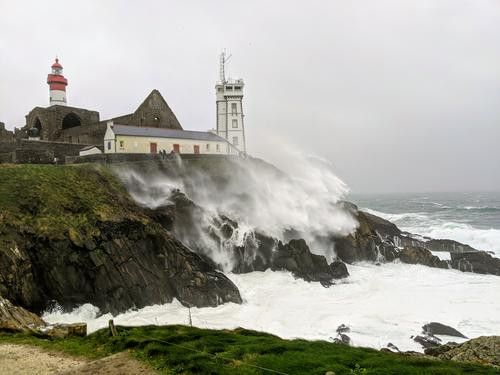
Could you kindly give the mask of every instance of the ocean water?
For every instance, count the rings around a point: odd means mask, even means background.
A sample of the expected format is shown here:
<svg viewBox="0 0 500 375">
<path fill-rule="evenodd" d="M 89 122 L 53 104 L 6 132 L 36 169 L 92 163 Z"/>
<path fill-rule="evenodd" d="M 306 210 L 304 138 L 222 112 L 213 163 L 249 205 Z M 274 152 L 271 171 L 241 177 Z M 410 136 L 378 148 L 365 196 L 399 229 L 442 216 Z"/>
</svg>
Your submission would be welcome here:
<svg viewBox="0 0 500 375">
<path fill-rule="evenodd" d="M 238 287 L 244 301 L 241 305 L 231 303 L 212 308 L 191 308 L 193 326 L 218 329 L 241 327 L 269 332 L 285 338 L 297 338 L 331 340 L 339 324 L 347 324 L 351 329 L 350 336 L 354 345 L 381 348 L 391 342 L 403 350 L 423 350 L 409 337 L 420 333 L 422 325 L 434 321 L 452 326 L 470 338 L 485 335 L 500 335 L 500 277 L 396 263 L 377 266 L 368 262 L 348 265 L 350 276 L 330 288 L 296 279 L 290 273 L 266 271 L 240 275 L 226 274 Z M 353 196 L 348 198 L 363 208 L 394 222 L 402 229 L 425 236 L 454 239 L 480 249 L 496 252 L 500 257 L 500 194 L 471 194 L 410 194 L 366 196 Z M 169 304 L 151 306 L 114 316 L 115 323 L 123 325 L 170 324 L 188 324 L 188 309 L 175 300 Z M 100 315 L 97 307 L 86 304 L 68 314 L 56 310 L 47 313 L 42 317 L 50 323 L 86 321 L 90 332 L 106 326 L 111 314 Z M 443 341 L 462 341 L 458 338 L 442 337 Z M 439 254 L 446 259 L 447 253 Z"/>
<path fill-rule="evenodd" d="M 423 350 L 409 336 L 421 333 L 421 327 L 428 322 L 435 321 L 450 325 L 469 337 L 500 334 L 500 277 L 467 273 L 454 270 L 435 269 L 419 265 L 387 264 L 382 266 L 366 263 L 347 266 L 351 276 L 344 281 L 329 288 L 324 288 L 318 283 L 311 283 L 295 278 L 290 273 L 269 271 L 227 276 L 238 286 L 244 300 L 242 305 L 231 303 L 212 308 L 192 308 L 191 312 L 193 325 L 200 327 L 217 329 L 242 327 L 272 333 L 284 338 L 297 338 L 329 340 L 336 335 L 335 329 L 341 324 L 347 324 L 351 329 L 350 335 L 353 345 L 377 348 L 382 348 L 390 342 L 398 346 L 400 350 Z M 188 309 L 175 301 L 169 304 L 151 306 L 121 314 L 114 318 L 116 324 L 124 325 L 171 324 L 188 324 Z M 99 316 L 97 308 L 91 305 L 85 305 L 67 315 L 57 311 L 45 314 L 43 318 L 50 323 L 87 321 L 89 332 L 105 327 L 112 316 L 108 314 Z M 442 337 L 444 341 L 463 341 L 458 338 Z"/>
<path fill-rule="evenodd" d="M 393 222 L 401 229 L 412 233 L 439 239 L 450 239 L 465 243 L 477 249 L 494 252 L 500 258 L 500 192 L 495 193 L 446 193 L 404 194 L 353 195 L 348 198 L 357 204 L 360 208 Z"/>
</svg>

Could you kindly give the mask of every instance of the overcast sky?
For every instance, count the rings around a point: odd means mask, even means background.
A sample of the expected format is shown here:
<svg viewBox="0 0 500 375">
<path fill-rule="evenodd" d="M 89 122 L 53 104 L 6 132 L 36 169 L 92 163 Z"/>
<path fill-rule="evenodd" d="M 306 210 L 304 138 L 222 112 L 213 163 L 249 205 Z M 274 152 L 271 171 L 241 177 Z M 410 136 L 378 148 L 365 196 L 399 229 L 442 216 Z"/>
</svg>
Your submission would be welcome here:
<svg viewBox="0 0 500 375">
<path fill-rule="evenodd" d="M 132 112 L 154 87 L 160 90 L 185 129 L 207 130 L 215 126 L 214 85 L 218 75 L 218 55 L 223 47 L 233 55 L 229 67 L 231 76 L 244 78 L 247 144 L 250 153 L 273 160 L 282 142 L 308 153 L 314 153 L 332 161 L 339 176 L 356 192 L 500 190 L 500 0 L 402 0 L 202 1 L 12 1 L 0 0 L 0 120 L 10 128 L 24 126 L 24 117 L 33 107 L 48 105 L 46 77 L 55 55 L 59 56 L 68 80 L 68 105 L 99 110 L 102 119 Z"/>
</svg>

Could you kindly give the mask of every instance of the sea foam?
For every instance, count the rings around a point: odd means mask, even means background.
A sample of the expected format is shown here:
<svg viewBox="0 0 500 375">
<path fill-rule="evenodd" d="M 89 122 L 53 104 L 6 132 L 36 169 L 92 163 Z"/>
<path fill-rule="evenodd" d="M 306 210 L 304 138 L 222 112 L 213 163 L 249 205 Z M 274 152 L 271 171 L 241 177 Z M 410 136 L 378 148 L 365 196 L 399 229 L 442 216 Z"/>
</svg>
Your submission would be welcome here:
<svg viewBox="0 0 500 375">
<path fill-rule="evenodd" d="M 419 334 L 424 323 L 435 321 L 452 326 L 470 338 L 479 336 L 500 334 L 500 278 L 496 276 L 465 273 L 454 270 L 444 270 L 415 265 L 393 263 L 377 266 L 373 264 L 363 263 L 348 266 L 351 277 L 329 288 L 324 288 L 318 283 L 311 283 L 295 278 L 290 273 L 269 271 L 227 275 L 239 288 L 244 301 L 241 305 L 230 303 L 213 308 L 191 308 L 193 326 L 216 329 L 241 327 L 272 333 L 284 338 L 297 338 L 331 340 L 339 324 L 347 324 L 351 329 L 350 336 L 354 345 L 381 348 L 391 342 L 403 350 L 423 350 L 409 336 Z M 115 323 L 120 325 L 173 324 L 188 324 L 188 310 L 176 301 L 170 304 L 151 306 L 114 316 Z M 67 322 L 86 321 L 90 332 L 107 326 L 110 314 L 99 316 L 96 307 L 85 305 L 70 313 L 53 312 L 44 314 L 43 318 L 49 322 Z"/>
<path fill-rule="evenodd" d="M 392 222 L 397 225 L 400 229 L 411 233 L 436 239 L 451 239 L 471 246 L 479 250 L 495 252 L 495 256 L 500 258 L 500 230 L 492 228 L 488 229 L 481 229 L 465 223 L 460 223 L 431 218 L 423 213 L 408 213 L 390 214 L 370 209 L 362 209 L 368 212 L 381 217 Z"/>
</svg>

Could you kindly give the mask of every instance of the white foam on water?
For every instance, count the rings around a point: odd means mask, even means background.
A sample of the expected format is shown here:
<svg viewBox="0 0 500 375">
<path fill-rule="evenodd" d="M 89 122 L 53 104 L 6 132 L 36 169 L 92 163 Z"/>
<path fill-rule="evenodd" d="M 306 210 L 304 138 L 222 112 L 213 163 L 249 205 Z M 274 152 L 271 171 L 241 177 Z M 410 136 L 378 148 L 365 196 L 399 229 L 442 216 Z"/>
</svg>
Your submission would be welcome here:
<svg viewBox="0 0 500 375">
<path fill-rule="evenodd" d="M 441 260 L 451 260 L 451 255 L 449 252 L 439 251 L 431 251 L 432 255 L 436 256 Z"/>
<path fill-rule="evenodd" d="M 295 278 L 289 273 L 268 271 L 237 275 L 231 274 L 227 275 L 238 287 L 245 302 L 240 305 L 231 303 L 212 308 L 191 308 L 193 326 L 216 329 L 241 327 L 272 333 L 284 338 L 327 339 L 336 335 L 335 330 L 341 324 L 347 324 L 351 329 L 350 336 L 354 345 L 381 348 L 391 342 L 403 350 L 423 350 L 409 336 L 421 333 L 421 327 L 426 323 L 435 321 L 452 326 L 470 338 L 485 335 L 499 335 L 500 329 L 500 276 L 465 273 L 454 270 L 444 270 L 417 265 L 392 263 L 379 266 L 363 263 L 348 266 L 351 276 L 344 281 L 329 288 L 324 288 L 318 283 L 310 283 Z M 145 307 L 136 311 L 130 311 L 114 317 L 115 323 L 120 325 L 173 324 L 188 324 L 188 310 L 175 300 L 169 304 Z M 86 321 L 90 332 L 107 326 L 110 314 L 97 317 L 96 307 L 85 305 L 70 313 L 55 312 L 44 314 L 43 318 L 50 323 Z"/>
<path fill-rule="evenodd" d="M 495 252 L 495 256 L 500 258 L 500 229 L 479 229 L 465 223 L 447 222 L 440 220 L 431 218 L 422 213 L 413 213 L 389 214 L 370 209 L 363 209 L 363 210 L 392 222 L 397 225 L 400 229 L 411 233 L 436 239 L 451 239 L 471 246 L 479 250 Z"/>
</svg>

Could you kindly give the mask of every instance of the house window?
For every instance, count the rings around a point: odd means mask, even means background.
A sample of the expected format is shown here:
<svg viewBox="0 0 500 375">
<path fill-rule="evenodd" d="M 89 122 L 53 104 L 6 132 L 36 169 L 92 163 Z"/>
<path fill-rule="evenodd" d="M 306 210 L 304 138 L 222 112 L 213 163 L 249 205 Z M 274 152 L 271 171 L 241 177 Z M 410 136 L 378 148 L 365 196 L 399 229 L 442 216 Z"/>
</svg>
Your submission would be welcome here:
<svg viewBox="0 0 500 375">
<path fill-rule="evenodd" d="M 236 115 L 237 113 L 237 103 L 231 103 L 231 111 L 233 115 Z"/>
<path fill-rule="evenodd" d="M 234 89 L 237 90 L 241 90 L 241 86 L 235 86 Z"/>
<path fill-rule="evenodd" d="M 124 142 L 122 139 L 120 142 L 119 140 L 119 145 L 122 150 L 124 147 Z"/>
<path fill-rule="evenodd" d="M 226 90 L 231 90 L 232 92 L 233 88 L 232 86 L 231 86 L 226 86 Z"/>
<path fill-rule="evenodd" d="M 232 138 L 233 142 L 232 141 L 233 145 L 238 146 L 238 137 L 236 136 Z"/>
<path fill-rule="evenodd" d="M 220 150 L 220 145 L 218 144 L 216 144 L 216 151 L 219 152 Z"/>
<path fill-rule="evenodd" d="M 233 119 L 232 122 L 232 128 L 237 128 L 238 126 L 238 121 L 237 119 Z"/>
<path fill-rule="evenodd" d="M 110 150 L 111 150 L 111 141 L 108 141 L 107 145 L 107 149 Z"/>
<path fill-rule="evenodd" d="M 209 151 L 210 149 L 210 144 L 206 144 L 206 150 Z"/>
</svg>

